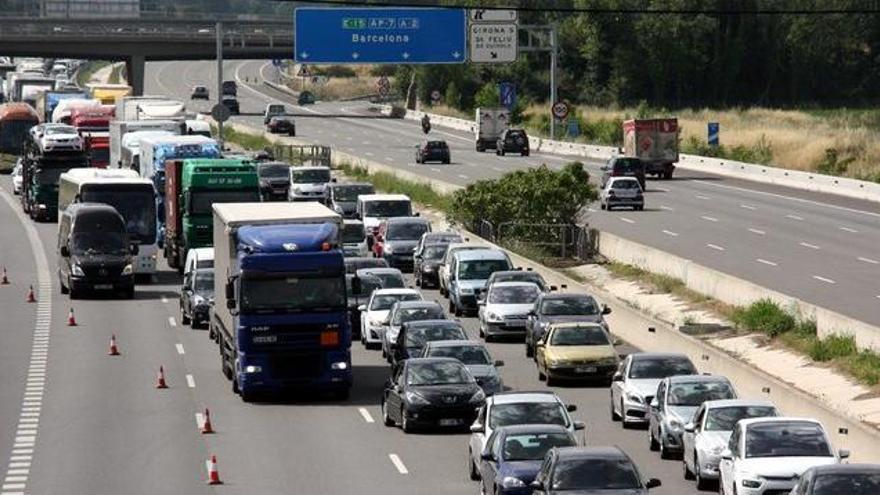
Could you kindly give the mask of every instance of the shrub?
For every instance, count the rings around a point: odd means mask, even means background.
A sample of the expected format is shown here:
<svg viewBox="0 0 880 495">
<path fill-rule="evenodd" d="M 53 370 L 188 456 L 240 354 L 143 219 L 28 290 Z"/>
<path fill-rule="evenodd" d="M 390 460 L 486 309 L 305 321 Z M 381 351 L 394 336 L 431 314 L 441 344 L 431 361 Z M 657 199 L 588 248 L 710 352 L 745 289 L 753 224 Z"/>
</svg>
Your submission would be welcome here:
<svg viewBox="0 0 880 495">
<path fill-rule="evenodd" d="M 734 311 L 732 318 L 733 322 L 738 326 L 745 329 L 764 333 L 771 337 L 776 337 L 785 333 L 795 328 L 796 324 L 795 318 L 786 312 L 777 304 L 769 299 L 762 299 L 744 308 L 739 308 Z"/>
<path fill-rule="evenodd" d="M 849 356 L 857 353 L 858 351 L 854 338 L 849 335 L 832 335 L 822 339 L 814 339 L 808 349 L 808 354 L 813 360 L 821 362 L 826 362 L 837 358 Z"/>
<path fill-rule="evenodd" d="M 317 74 L 326 76 L 332 78 L 352 78 L 357 76 L 356 71 L 350 67 L 343 65 L 332 65 L 328 66 L 315 68 L 315 73 Z"/>
</svg>

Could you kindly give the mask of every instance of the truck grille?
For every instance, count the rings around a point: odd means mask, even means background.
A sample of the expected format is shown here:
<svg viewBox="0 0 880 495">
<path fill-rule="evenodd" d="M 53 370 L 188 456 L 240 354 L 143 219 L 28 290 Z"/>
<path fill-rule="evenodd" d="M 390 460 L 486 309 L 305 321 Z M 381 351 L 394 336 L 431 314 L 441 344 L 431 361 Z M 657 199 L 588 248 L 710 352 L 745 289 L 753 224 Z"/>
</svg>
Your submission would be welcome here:
<svg viewBox="0 0 880 495">
<path fill-rule="evenodd" d="M 324 357 L 323 353 L 304 354 L 300 353 L 292 354 L 282 354 L 272 355 L 269 359 L 269 371 L 273 379 L 289 381 L 310 381 L 320 376 L 322 372 Z"/>
</svg>

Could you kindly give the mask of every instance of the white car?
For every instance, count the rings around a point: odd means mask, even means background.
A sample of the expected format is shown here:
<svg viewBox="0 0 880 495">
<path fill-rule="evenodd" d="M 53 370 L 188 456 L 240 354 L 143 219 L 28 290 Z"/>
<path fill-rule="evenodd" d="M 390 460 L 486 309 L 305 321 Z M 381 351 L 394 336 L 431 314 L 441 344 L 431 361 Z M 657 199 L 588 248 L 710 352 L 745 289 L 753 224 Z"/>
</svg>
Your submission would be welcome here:
<svg viewBox="0 0 880 495">
<path fill-rule="evenodd" d="M 368 257 L 370 254 L 368 245 L 367 236 L 363 223 L 359 220 L 343 219 L 342 239 L 344 256 L 353 257 Z"/>
<path fill-rule="evenodd" d="M 721 453 L 728 444 L 733 428 L 739 420 L 760 417 L 779 416 L 779 412 L 772 402 L 761 400 L 732 399 L 728 400 L 714 400 L 703 402 L 694 415 L 692 421 L 685 424 L 682 438 L 683 448 L 683 470 L 685 479 L 695 479 L 698 491 L 708 488 L 709 482 L 718 479 L 718 471 Z"/>
<path fill-rule="evenodd" d="M 486 249 L 490 249 L 490 246 L 470 243 L 451 243 L 448 248 L 445 255 L 438 268 L 439 290 L 440 294 L 449 297 L 448 290 L 450 275 L 449 268 L 454 257 L 455 253 L 466 250 Z"/>
<path fill-rule="evenodd" d="M 678 353 L 653 353 L 640 352 L 630 354 L 620 363 L 617 373 L 613 375 L 610 393 L 610 413 L 613 421 L 622 421 L 624 429 L 636 424 L 646 424 L 648 420 L 648 409 L 661 381 L 668 376 L 697 374 L 696 368 L 686 355 Z"/>
<path fill-rule="evenodd" d="M 727 446 L 721 454 L 719 489 L 720 495 L 757 495 L 789 493 L 802 473 L 811 467 L 835 464 L 849 457 L 849 452 L 845 450 L 834 452 L 827 431 L 818 420 L 805 418 L 773 417 L 740 420 L 735 426 Z"/>
<path fill-rule="evenodd" d="M 21 194 L 22 189 L 23 177 L 22 178 L 23 170 L 23 166 L 20 159 L 16 163 L 12 171 L 13 193 L 17 195 Z"/>
<path fill-rule="evenodd" d="M 83 140 L 74 127 L 62 124 L 44 124 L 41 126 L 35 126 L 36 131 L 32 131 L 32 134 L 39 147 L 42 152 L 69 151 L 79 151 L 83 150 Z"/>
<path fill-rule="evenodd" d="M 642 188 L 638 180 L 634 177 L 612 177 L 607 182 L 600 192 L 600 205 L 601 209 L 610 211 L 614 208 L 619 207 L 631 207 L 635 210 L 644 210 L 644 196 Z"/>
<path fill-rule="evenodd" d="M 490 436 L 498 427 L 527 424 L 554 424 L 563 426 L 573 433 L 585 429 L 585 423 L 572 419 L 569 413 L 576 411 L 577 407 L 571 404 L 566 406 L 558 396 L 551 391 L 541 392 L 503 392 L 487 397 L 478 412 L 477 418 L 470 428 L 471 434 L 468 447 L 469 463 L 469 475 L 472 480 L 480 480 L 479 467 L 482 453 Z"/>
<path fill-rule="evenodd" d="M 525 336 L 528 314 L 533 308 L 536 300 L 542 292 L 541 288 L 536 284 L 531 282 L 501 282 L 492 284 L 485 299 L 478 301 L 479 327 L 479 334 L 488 342 L 497 336 Z"/>
<path fill-rule="evenodd" d="M 387 327 L 384 322 L 388 319 L 388 314 L 392 306 L 399 301 L 422 301 L 421 293 L 413 289 L 398 289 L 378 289 L 373 291 L 368 302 L 358 308 L 361 313 L 361 340 L 366 349 L 376 348 L 382 345 Z"/>
<path fill-rule="evenodd" d="M 329 182 L 335 182 L 336 179 L 331 177 L 331 171 L 329 167 L 321 166 L 292 166 L 289 171 L 290 181 L 290 186 L 288 196 L 289 201 L 316 201 L 323 202 L 326 196 L 325 187 Z"/>
</svg>

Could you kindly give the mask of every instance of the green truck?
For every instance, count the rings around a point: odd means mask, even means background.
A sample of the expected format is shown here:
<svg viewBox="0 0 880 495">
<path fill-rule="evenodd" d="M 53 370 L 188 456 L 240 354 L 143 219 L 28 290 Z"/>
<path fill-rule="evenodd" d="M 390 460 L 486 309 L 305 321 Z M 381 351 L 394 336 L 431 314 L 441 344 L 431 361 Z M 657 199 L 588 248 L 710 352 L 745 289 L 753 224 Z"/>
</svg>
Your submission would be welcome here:
<svg viewBox="0 0 880 495">
<path fill-rule="evenodd" d="M 251 161 L 240 159 L 200 159 L 169 160 L 165 164 L 165 222 L 164 255 L 169 266 L 182 273 L 188 249 L 212 246 L 213 240 L 212 224 L 213 220 L 212 204 L 220 203 L 260 202 L 259 180 L 255 166 Z"/>
<path fill-rule="evenodd" d="M 21 199 L 23 211 L 36 221 L 53 221 L 57 220 L 58 206 L 59 180 L 61 175 L 73 168 L 80 168 L 89 167 L 89 162 L 87 156 L 82 150 L 47 153 L 41 153 L 37 147 L 32 145 L 26 145 L 22 158 L 22 186 Z"/>
</svg>

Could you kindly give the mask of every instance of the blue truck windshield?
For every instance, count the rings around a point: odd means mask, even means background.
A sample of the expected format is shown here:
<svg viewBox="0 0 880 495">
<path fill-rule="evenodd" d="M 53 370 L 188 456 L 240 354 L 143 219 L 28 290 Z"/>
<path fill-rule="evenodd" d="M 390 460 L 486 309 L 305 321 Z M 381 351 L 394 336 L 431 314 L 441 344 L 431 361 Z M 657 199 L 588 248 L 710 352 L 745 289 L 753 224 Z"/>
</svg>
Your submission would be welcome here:
<svg viewBox="0 0 880 495">
<path fill-rule="evenodd" d="M 302 311 L 326 311 L 346 308 L 346 291 L 345 280 L 342 276 L 328 277 L 308 277 L 286 276 L 282 278 L 243 278 L 241 284 L 241 306 L 243 312 Z"/>
</svg>

